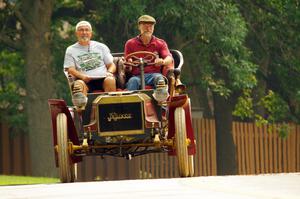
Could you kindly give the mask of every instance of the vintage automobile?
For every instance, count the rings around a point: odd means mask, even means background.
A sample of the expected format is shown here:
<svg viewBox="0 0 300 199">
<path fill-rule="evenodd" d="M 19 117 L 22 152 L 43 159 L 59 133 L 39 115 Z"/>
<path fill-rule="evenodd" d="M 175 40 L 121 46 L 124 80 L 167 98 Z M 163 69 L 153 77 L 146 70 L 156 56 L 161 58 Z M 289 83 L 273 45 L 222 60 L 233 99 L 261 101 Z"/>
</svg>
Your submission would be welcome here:
<svg viewBox="0 0 300 199">
<path fill-rule="evenodd" d="M 167 153 L 178 157 L 178 169 L 180 177 L 189 177 L 194 175 L 194 169 L 193 158 L 195 154 L 195 143 L 194 134 L 191 121 L 191 109 L 190 100 L 185 91 L 185 87 L 180 80 L 180 74 L 183 63 L 183 57 L 180 51 L 176 50 L 171 50 L 174 60 L 174 75 L 165 81 L 159 83 L 156 89 L 147 88 L 142 81 L 142 89 L 134 91 L 127 91 L 123 89 L 125 80 L 123 68 L 129 65 L 136 67 L 140 67 L 143 80 L 143 69 L 146 65 L 151 63 L 156 58 L 153 53 L 143 51 L 131 54 L 125 57 L 125 63 L 123 63 L 124 58 L 122 53 L 113 53 L 114 59 L 118 69 L 117 74 L 120 89 L 116 92 L 100 92 L 88 93 L 87 100 L 83 105 L 73 100 L 73 106 L 67 106 L 66 102 L 62 99 L 49 99 L 48 102 L 52 119 L 53 137 L 56 165 L 59 169 L 59 173 L 61 182 L 73 182 L 76 178 L 76 163 L 82 161 L 85 156 L 107 156 L 124 157 L 130 159 L 136 156 L 152 153 Z M 131 58 L 133 62 L 126 62 Z"/>
</svg>

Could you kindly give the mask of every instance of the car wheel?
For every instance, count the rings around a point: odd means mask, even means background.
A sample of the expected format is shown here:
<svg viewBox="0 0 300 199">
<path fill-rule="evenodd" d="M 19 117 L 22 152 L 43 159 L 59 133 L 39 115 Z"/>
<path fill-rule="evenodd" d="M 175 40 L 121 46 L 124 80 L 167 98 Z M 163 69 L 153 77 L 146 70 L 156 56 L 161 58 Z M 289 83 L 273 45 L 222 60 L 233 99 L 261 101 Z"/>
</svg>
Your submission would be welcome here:
<svg viewBox="0 0 300 199">
<path fill-rule="evenodd" d="M 185 113 L 183 108 L 181 107 L 177 108 L 176 107 L 175 114 L 175 139 L 176 151 L 178 162 L 179 175 L 182 177 L 187 177 L 189 174 L 189 163 L 188 158 L 187 141 L 186 130 Z"/>
<path fill-rule="evenodd" d="M 189 175 L 187 176 L 192 177 L 194 176 L 194 155 L 189 155 L 188 157 L 188 161 Z"/>
<path fill-rule="evenodd" d="M 58 158 L 59 170 L 59 174 L 61 182 L 65 183 L 70 182 L 74 182 L 75 178 L 76 178 L 76 174 L 75 169 L 76 171 L 76 165 L 71 162 L 70 158 L 70 154 L 68 148 L 68 141 L 67 122 L 67 118 L 65 114 L 60 112 L 57 116 L 57 143 L 58 147 L 57 150 Z"/>
</svg>

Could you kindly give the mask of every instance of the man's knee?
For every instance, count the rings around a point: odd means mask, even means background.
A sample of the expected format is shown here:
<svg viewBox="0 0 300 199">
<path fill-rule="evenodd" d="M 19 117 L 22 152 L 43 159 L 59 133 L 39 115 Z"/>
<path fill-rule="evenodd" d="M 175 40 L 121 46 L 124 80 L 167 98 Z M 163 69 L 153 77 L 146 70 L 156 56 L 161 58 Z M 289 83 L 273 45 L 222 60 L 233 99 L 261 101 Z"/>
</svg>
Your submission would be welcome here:
<svg viewBox="0 0 300 199">
<path fill-rule="evenodd" d="M 114 77 L 108 76 L 110 77 L 107 77 L 104 79 L 103 86 L 104 91 L 108 92 L 111 91 L 115 91 L 116 89 L 116 79 Z"/>
<path fill-rule="evenodd" d="M 76 80 L 73 85 L 72 88 L 72 93 L 76 93 L 81 92 L 85 95 L 87 95 L 88 89 L 87 85 L 86 84 L 83 80 Z"/>
<path fill-rule="evenodd" d="M 114 77 L 110 76 L 108 78 L 107 76 L 104 80 L 104 83 L 114 85 L 116 84 L 116 81 Z"/>
<path fill-rule="evenodd" d="M 133 84 L 139 84 L 140 80 L 138 77 L 134 76 L 132 77 L 128 80 L 128 83 Z"/>
<path fill-rule="evenodd" d="M 126 86 L 128 90 L 138 90 L 140 85 L 140 78 L 135 76 L 134 76 L 130 78 L 127 83 Z"/>
</svg>

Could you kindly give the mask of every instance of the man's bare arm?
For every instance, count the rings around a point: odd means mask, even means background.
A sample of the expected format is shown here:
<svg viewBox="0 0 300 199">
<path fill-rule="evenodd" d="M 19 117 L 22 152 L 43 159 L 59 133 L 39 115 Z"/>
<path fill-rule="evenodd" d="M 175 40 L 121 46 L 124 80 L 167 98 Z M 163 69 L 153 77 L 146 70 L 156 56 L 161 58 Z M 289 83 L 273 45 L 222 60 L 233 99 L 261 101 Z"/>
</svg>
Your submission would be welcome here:
<svg viewBox="0 0 300 199">
<path fill-rule="evenodd" d="M 171 56 L 167 56 L 167 57 L 163 59 L 161 58 L 159 58 L 155 59 L 155 64 L 158 65 L 168 65 L 172 63 L 173 62 L 173 58 Z"/>
<path fill-rule="evenodd" d="M 76 77 L 77 78 L 82 80 L 87 83 L 88 82 L 92 79 L 88 76 L 75 69 L 75 67 L 69 67 L 67 70 L 68 73 Z"/>
<path fill-rule="evenodd" d="M 111 74 L 114 74 L 116 71 L 116 67 L 114 63 L 113 62 L 111 63 L 106 65 L 107 69 L 107 72 Z"/>
</svg>

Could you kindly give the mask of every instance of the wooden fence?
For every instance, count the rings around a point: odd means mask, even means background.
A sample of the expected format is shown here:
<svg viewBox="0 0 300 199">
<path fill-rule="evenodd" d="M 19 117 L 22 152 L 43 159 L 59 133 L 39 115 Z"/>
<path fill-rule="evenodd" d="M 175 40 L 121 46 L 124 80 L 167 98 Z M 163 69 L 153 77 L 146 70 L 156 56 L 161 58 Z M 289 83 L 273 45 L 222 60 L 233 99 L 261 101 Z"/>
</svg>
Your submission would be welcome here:
<svg viewBox="0 0 300 199">
<path fill-rule="evenodd" d="M 280 138 L 274 125 L 270 133 L 267 126 L 258 127 L 251 123 L 247 123 L 233 122 L 233 131 L 234 141 L 236 145 L 238 174 L 254 174 L 269 173 L 296 172 L 300 172 L 300 125 L 289 124 L 290 131 L 289 136 L 285 139 Z M 83 162 L 78 164 L 78 181 L 105 180 L 138 179 L 141 178 L 163 178 L 178 177 L 177 164 L 176 157 L 170 156 L 166 154 L 148 154 L 128 160 L 121 158 L 106 157 L 102 159 L 99 157 L 85 157 Z M 1 155 L 0 164 L 0 174 L 30 175 L 30 170 L 29 153 L 27 136 L 23 134 L 18 134 L 10 137 L 8 127 L 2 124 L 0 135 L 0 151 Z M 216 136 L 214 120 L 206 119 L 193 119 L 193 126 L 196 137 L 197 145 L 197 152 L 194 159 L 195 169 L 195 176 L 208 176 L 217 174 L 216 167 Z"/>
<path fill-rule="evenodd" d="M 249 123 L 243 123 L 233 122 L 233 130 L 234 140 L 237 148 L 238 174 L 243 174 L 275 173 L 286 172 L 300 172 L 300 125 L 289 124 L 289 134 L 286 139 L 280 138 L 278 131 L 279 129 L 279 125 L 257 127 L 256 125 Z"/>
<path fill-rule="evenodd" d="M 0 174 L 26 175 L 30 175 L 31 171 L 28 136 L 24 133 L 23 132 L 17 133 L 13 133 L 15 134 L 10 133 L 9 126 L 5 124 L 1 123 L 0 124 Z"/>
</svg>

